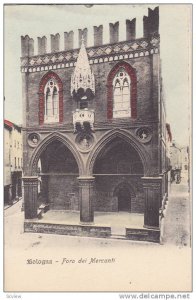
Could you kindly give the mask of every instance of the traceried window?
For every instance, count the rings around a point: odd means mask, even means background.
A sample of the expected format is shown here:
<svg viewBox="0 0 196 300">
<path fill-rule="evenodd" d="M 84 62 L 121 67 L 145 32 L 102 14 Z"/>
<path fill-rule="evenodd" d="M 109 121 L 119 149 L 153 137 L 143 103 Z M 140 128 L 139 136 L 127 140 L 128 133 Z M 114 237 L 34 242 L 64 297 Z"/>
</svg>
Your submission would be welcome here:
<svg viewBox="0 0 196 300">
<path fill-rule="evenodd" d="M 44 122 L 47 123 L 59 122 L 59 89 L 57 84 L 55 80 L 51 79 L 46 83 L 46 85 L 44 91 L 45 101 L 45 105 Z"/>
<path fill-rule="evenodd" d="M 131 115 L 130 97 L 131 89 L 131 82 L 130 78 L 128 74 L 125 70 L 124 68 L 120 68 L 116 74 L 113 80 L 113 118 L 121 118 L 130 117 Z"/>
</svg>

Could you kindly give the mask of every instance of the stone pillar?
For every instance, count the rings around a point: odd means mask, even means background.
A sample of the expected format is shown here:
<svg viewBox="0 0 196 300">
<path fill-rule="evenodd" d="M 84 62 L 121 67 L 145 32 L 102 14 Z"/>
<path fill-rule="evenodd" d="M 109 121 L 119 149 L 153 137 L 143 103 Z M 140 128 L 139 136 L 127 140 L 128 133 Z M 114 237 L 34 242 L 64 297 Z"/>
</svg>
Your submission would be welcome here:
<svg viewBox="0 0 196 300">
<path fill-rule="evenodd" d="M 94 219 L 94 210 L 93 206 L 94 190 L 94 177 L 78 177 L 79 185 L 79 189 L 80 209 L 80 221 L 83 223 L 93 223 Z"/>
<path fill-rule="evenodd" d="M 142 179 L 144 192 L 145 204 L 144 223 L 144 227 L 149 228 L 159 228 L 159 214 L 160 204 L 162 201 L 162 186 L 161 188 L 162 178 L 160 177 L 143 177 Z"/>
<path fill-rule="evenodd" d="M 30 176 L 28 177 L 23 177 L 24 193 L 24 203 L 25 219 L 32 219 L 37 218 L 37 207 L 38 189 L 38 177 L 36 176 Z"/>
<path fill-rule="evenodd" d="M 49 203 L 48 192 L 48 176 L 42 176 L 41 179 L 41 185 L 40 194 L 42 202 L 46 204 L 47 203 Z"/>
</svg>

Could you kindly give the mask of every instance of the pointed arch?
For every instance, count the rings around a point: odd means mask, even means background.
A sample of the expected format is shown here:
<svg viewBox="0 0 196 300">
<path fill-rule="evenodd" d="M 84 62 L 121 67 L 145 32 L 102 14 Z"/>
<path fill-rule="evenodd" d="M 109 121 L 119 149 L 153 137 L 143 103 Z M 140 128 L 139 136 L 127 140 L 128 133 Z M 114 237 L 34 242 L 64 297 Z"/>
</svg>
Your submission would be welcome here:
<svg viewBox="0 0 196 300">
<path fill-rule="evenodd" d="M 51 71 L 50 71 L 46 73 L 42 78 L 39 85 L 39 123 L 41 126 L 44 122 L 45 101 L 45 93 L 44 93 L 46 85 L 50 79 L 55 80 L 58 86 L 59 103 L 58 107 L 59 115 L 59 123 L 62 123 L 63 121 L 63 84 L 60 78 L 55 72 Z"/>
<path fill-rule="evenodd" d="M 117 187 L 116 185 L 113 191 L 113 196 L 117 196 L 120 189 L 124 187 L 124 186 L 128 188 L 129 191 L 131 196 L 134 197 L 136 197 L 136 192 L 134 187 L 128 182 L 124 180 L 121 181 L 121 182 L 117 184 Z"/>
<path fill-rule="evenodd" d="M 83 168 L 83 163 L 82 159 L 80 155 L 76 150 L 71 140 L 60 133 L 56 132 L 55 132 L 45 137 L 47 138 L 43 139 L 33 153 L 33 154 L 30 161 L 29 168 L 32 176 L 36 174 L 38 161 L 42 153 L 50 143 L 56 140 L 59 141 L 67 147 L 73 155 L 77 163 L 79 171 L 79 174 L 83 174 L 84 166 Z"/>
<path fill-rule="evenodd" d="M 150 172 L 151 158 L 149 154 L 145 149 L 143 145 L 137 141 L 137 140 L 129 131 L 121 129 L 113 129 L 115 130 L 111 130 L 105 134 L 104 135 L 97 143 L 93 150 L 89 156 L 87 162 L 87 172 L 89 172 L 88 176 L 89 175 L 92 176 L 95 163 L 96 159 L 100 153 L 104 150 L 107 145 L 108 144 L 117 137 L 121 138 L 121 139 L 129 144 L 135 149 L 139 156 L 143 165 L 144 171 L 144 175 L 146 176 L 150 175 Z"/>
<path fill-rule="evenodd" d="M 131 83 L 130 96 L 131 117 L 135 119 L 137 116 L 137 80 L 136 71 L 129 63 L 122 61 L 121 61 L 114 66 L 110 72 L 107 79 L 107 118 L 112 120 L 113 116 L 113 101 L 114 97 L 113 88 L 113 82 L 115 75 L 119 72 L 121 68 L 125 70 L 128 75 L 129 75 Z"/>
</svg>

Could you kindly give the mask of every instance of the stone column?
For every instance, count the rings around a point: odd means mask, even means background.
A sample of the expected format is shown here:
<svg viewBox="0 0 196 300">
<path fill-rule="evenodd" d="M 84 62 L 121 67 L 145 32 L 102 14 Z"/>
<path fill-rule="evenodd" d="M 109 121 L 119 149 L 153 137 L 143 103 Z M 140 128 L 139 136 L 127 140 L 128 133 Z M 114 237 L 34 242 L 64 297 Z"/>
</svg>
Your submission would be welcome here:
<svg viewBox="0 0 196 300">
<path fill-rule="evenodd" d="M 24 193 L 24 203 L 25 219 L 32 219 L 37 218 L 37 207 L 38 189 L 38 177 L 36 176 L 30 176 L 28 177 L 23 177 Z"/>
<path fill-rule="evenodd" d="M 43 203 L 49 203 L 48 194 L 48 176 L 41 176 L 41 184 L 40 195 Z"/>
<path fill-rule="evenodd" d="M 162 200 L 161 198 L 162 192 L 162 186 L 161 188 L 162 178 L 160 177 L 143 177 L 142 179 L 144 192 L 145 202 L 144 224 L 144 227 L 149 228 L 155 228 L 155 229 L 159 228 L 159 214 L 160 204 Z"/>
<path fill-rule="evenodd" d="M 80 222 L 85 223 L 93 223 L 94 219 L 94 210 L 93 206 L 94 190 L 94 177 L 78 177 L 79 185 L 79 189 L 80 209 Z"/>
</svg>

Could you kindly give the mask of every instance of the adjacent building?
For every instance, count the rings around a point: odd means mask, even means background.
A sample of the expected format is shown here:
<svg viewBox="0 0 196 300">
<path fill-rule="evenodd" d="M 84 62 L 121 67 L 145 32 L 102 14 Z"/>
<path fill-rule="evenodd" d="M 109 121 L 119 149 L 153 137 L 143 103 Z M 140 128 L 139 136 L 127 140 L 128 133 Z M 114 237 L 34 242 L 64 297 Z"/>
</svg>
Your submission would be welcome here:
<svg viewBox="0 0 196 300">
<path fill-rule="evenodd" d="M 4 120 L 4 204 L 12 204 L 14 200 L 16 200 L 22 196 L 22 175 L 23 157 L 22 134 L 21 126 L 19 126 L 7 120 Z"/>
<path fill-rule="evenodd" d="M 74 31 L 64 32 L 64 51 L 60 50 L 60 34 L 51 35 L 51 52 L 46 54 L 47 44 L 46 36 L 38 37 L 38 53 L 34 54 L 34 40 L 27 35 L 21 37 L 22 54 L 21 62 L 24 120 L 23 126 L 24 160 L 24 179 L 25 231 L 55 232 L 63 234 L 75 234 L 105 236 L 111 236 L 111 227 L 96 227 L 96 219 L 95 214 L 99 212 L 126 213 L 143 217 L 142 227 L 126 228 L 125 237 L 133 239 L 143 239 L 155 241 L 159 241 L 160 225 L 160 212 L 163 198 L 167 196 L 168 171 L 166 113 L 161 73 L 159 22 L 159 7 L 148 11 L 148 16 L 144 16 L 143 20 L 144 36 L 136 40 L 136 19 L 126 21 L 126 41 L 119 41 L 119 22 L 109 24 L 110 44 L 103 44 L 103 26 L 94 26 L 94 46 L 88 47 L 88 28 L 78 30 L 79 48 L 73 49 Z M 55 211 L 61 211 L 80 212 L 77 222 L 71 226 L 58 224 L 58 214 L 54 223 L 47 224 L 36 221 L 40 213 L 40 207 Z M 121 226 L 126 227 L 122 222 Z"/>
<path fill-rule="evenodd" d="M 187 173 L 188 173 L 189 169 L 189 147 L 187 146 L 185 146 L 181 148 L 181 152 L 182 166 L 182 172 Z"/>
<path fill-rule="evenodd" d="M 176 176 L 179 174 L 180 177 L 183 174 L 187 176 L 188 176 L 189 170 L 189 147 L 187 146 L 181 146 L 177 143 L 174 141 L 173 141 L 170 147 L 170 155 L 171 173 L 171 181 L 174 181 Z"/>
</svg>

